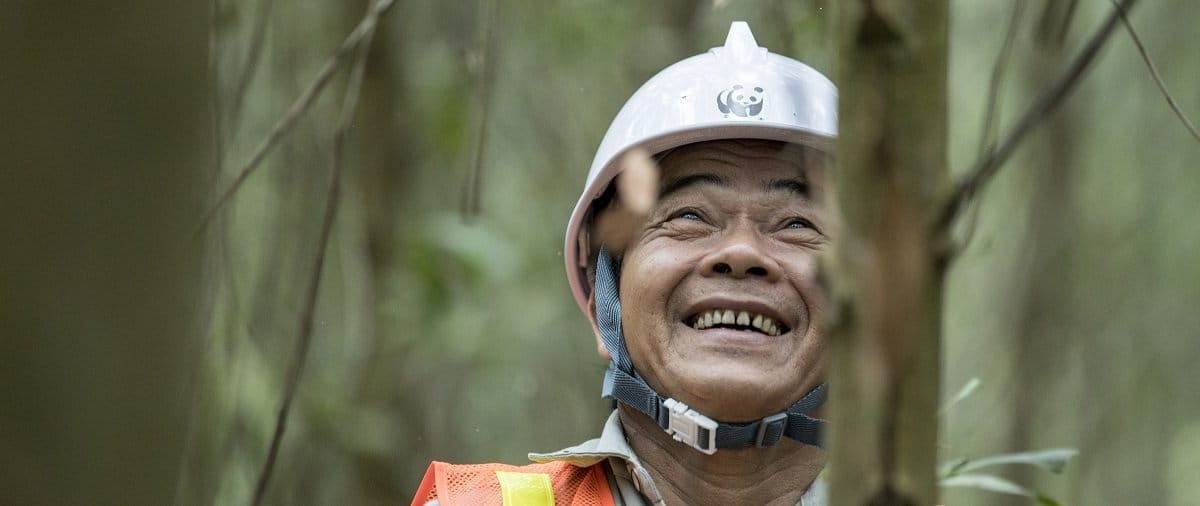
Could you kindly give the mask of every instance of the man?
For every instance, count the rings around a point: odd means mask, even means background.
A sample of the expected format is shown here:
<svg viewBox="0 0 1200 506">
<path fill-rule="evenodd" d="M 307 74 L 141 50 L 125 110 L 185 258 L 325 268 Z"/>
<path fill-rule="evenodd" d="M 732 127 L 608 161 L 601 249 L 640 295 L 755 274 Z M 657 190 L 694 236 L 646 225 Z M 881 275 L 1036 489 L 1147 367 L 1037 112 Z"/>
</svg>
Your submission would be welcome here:
<svg viewBox="0 0 1200 506">
<path fill-rule="evenodd" d="M 577 302 L 592 323 L 601 355 L 612 360 L 605 374 L 603 395 L 618 402 L 600 438 L 558 452 L 529 455 L 537 464 L 521 467 L 500 465 L 458 466 L 434 462 L 412 504 L 824 504 L 824 487 L 818 479 L 825 458 L 818 441 L 822 421 L 814 414 L 824 397 L 823 297 L 816 279 L 817 257 L 836 227 L 824 173 L 836 126 L 836 89 L 823 75 L 800 63 L 758 47 L 746 23 L 733 23 L 724 46 L 669 66 L 640 88 L 620 111 L 601 144 L 568 227 L 565 252 L 569 280 Z M 613 183 L 625 168 L 636 164 L 638 153 L 654 153 L 661 171 L 656 201 L 637 212 L 636 228 L 619 241 L 596 225 L 607 216 L 629 215 L 636 195 L 621 193 Z"/>
</svg>

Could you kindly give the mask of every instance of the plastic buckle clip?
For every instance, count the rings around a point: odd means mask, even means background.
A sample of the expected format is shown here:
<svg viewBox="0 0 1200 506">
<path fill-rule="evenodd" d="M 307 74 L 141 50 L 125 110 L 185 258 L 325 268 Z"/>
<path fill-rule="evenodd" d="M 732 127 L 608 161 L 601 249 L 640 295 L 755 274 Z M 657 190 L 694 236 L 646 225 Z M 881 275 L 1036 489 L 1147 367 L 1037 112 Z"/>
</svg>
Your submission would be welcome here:
<svg viewBox="0 0 1200 506">
<path fill-rule="evenodd" d="M 765 417 L 760 421 L 755 440 L 755 447 L 761 448 L 767 446 L 772 446 L 781 438 L 787 421 L 788 416 L 786 412 L 783 412 Z M 772 441 L 764 441 L 768 428 L 773 426 L 779 426 L 778 430 Z"/>
<path fill-rule="evenodd" d="M 685 404 L 673 399 L 666 399 L 663 403 L 663 407 L 667 408 L 668 420 L 666 431 L 675 440 L 688 445 L 705 454 L 712 455 L 717 451 L 716 444 L 716 430 L 718 425 L 716 421 L 691 409 Z M 707 438 L 703 437 L 702 430 L 707 430 Z M 708 443 L 702 447 L 701 443 Z"/>
</svg>

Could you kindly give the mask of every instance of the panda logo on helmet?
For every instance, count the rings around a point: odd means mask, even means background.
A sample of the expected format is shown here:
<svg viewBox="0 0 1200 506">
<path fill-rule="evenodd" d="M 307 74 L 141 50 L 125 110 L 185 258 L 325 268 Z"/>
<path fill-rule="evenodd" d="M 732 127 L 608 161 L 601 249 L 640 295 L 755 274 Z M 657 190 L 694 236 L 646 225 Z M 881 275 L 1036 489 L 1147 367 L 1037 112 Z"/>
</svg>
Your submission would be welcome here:
<svg viewBox="0 0 1200 506">
<path fill-rule="evenodd" d="M 745 88 L 740 84 L 736 84 L 720 92 L 717 97 L 718 108 L 722 113 L 745 117 L 757 116 L 763 109 L 763 95 L 764 91 L 762 87 Z"/>
</svg>

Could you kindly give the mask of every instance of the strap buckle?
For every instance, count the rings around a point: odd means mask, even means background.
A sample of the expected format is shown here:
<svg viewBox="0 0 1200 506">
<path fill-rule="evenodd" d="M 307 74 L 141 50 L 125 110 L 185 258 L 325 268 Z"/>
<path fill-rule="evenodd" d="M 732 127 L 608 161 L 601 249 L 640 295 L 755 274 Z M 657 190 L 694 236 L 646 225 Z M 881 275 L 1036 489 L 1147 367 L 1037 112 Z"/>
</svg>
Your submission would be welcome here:
<svg viewBox="0 0 1200 506">
<path fill-rule="evenodd" d="M 763 418 L 760 422 L 756 434 L 754 446 L 760 448 L 775 445 L 783 435 L 788 420 L 788 416 L 786 412 L 781 412 Z"/>
<path fill-rule="evenodd" d="M 665 430 L 675 440 L 688 445 L 705 454 L 712 455 L 717 451 L 716 444 L 716 431 L 718 422 L 691 409 L 684 403 L 671 399 L 666 399 L 663 403 L 663 407 L 667 409 L 668 420 Z"/>
</svg>

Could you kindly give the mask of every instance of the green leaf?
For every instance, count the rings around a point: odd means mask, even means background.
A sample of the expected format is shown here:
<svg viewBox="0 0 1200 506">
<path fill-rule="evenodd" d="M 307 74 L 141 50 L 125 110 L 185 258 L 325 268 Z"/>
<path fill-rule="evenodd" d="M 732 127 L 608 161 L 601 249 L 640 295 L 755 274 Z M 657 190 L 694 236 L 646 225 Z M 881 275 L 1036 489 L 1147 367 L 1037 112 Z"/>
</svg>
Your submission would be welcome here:
<svg viewBox="0 0 1200 506">
<path fill-rule="evenodd" d="M 971 377 L 957 393 L 948 400 L 946 402 L 939 411 L 939 415 L 944 415 L 952 407 L 963 400 L 967 398 L 975 392 L 981 384 L 981 382 L 978 377 Z"/>
<path fill-rule="evenodd" d="M 1039 493 L 1036 496 L 1036 500 L 1039 505 L 1044 506 L 1061 506 L 1061 504 L 1057 501 L 1052 498 L 1046 496 Z"/>
<path fill-rule="evenodd" d="M 970 459 L 964 458 L 957 458 L 942 464 L 939 468 L 939 476 L 942 478 L 948 478 L 957 475 L 962 469 L 965 466 L 970 462 Z"/>
<path fill-rule="evenodd" d="M 994 475 L 984 474 L 962 474 L 941 480 L 941 487 L 954 487 L 975 488 L 991 492 L 1030 497 L 1036 497 L 1035 493 L 1011 481 Z"/>
<path fill-rule="evenodd" d="M 1046 450 L 989 456 L 972 461 L 964 465 L 958 471 L 966 472 L 996 465 L 1007 464 L 1024 464 L 1037 466 L 1054 473 L 1061 473 L 1068 460 L 1078 454 L 1078 450 L 1073 448 L 1056 448 Z"/>
</svg>

